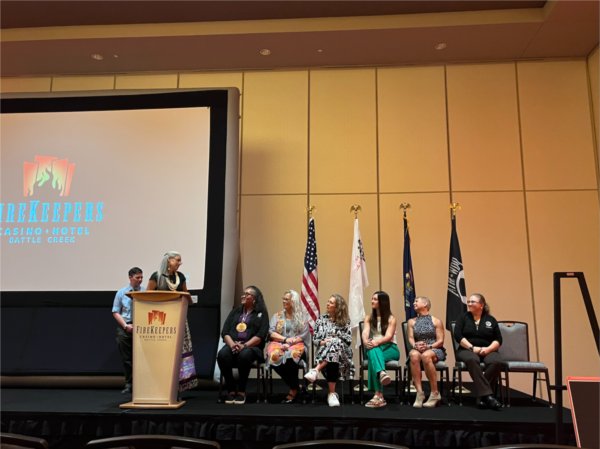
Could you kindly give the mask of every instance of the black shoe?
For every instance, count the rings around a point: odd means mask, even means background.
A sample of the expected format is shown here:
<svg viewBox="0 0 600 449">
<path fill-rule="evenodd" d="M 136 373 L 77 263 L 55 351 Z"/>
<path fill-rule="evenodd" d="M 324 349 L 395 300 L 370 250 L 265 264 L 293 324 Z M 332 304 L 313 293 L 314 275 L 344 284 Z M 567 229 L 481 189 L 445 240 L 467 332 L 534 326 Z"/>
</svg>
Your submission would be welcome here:
<svg viewBox="0 0 600 449">
<path fill-rule="evenodd" d="M 283 404 L 291 404 L 295 402 L 296 400 L 297 394 L 296 396 L 292 396 L 288 394 L 281 402 Z"/>
<path fill-rule="evenodd" d="M 502 406 L 500 402 L 492 395 L 488 395 L 488 396 L 483 397 L 479 400 L 478 405 L 481 408 L 487 408 L 498 411 L 501 410 Z"/>
<path fill-rule="evenodd" d="M 245 404 L 246 400 L 246 396 L 247 395 L 238 393 L 238 394 L 235 395 L 234 404 L 241 405 Z"/>
<path fill-rule="evenodd" d="M 227 404 L 234 404 L 235 402 L 235 394 L 233 393 L 228 393 L 225 398 L 224 403 Z"/>
<path fill-rule="evenodd" d="M 487 399 L 487 404 L 488 408 L 498 411 L 502 409 L 502 404 L 492 395 L 490 395 Z"/>
</svg>

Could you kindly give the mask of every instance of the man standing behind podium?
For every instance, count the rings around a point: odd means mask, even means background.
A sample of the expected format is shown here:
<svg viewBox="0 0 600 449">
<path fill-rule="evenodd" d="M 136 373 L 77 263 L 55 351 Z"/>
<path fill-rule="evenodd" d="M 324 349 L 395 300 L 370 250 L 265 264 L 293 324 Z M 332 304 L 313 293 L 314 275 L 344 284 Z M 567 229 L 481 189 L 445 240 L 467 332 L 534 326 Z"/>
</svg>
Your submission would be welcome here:
<svg viewBox="0 0 600 449">
<path fill-rule="evenodd" d="M 133 329 L 132 322 L 132 299 L 125 294 L 134 291 L 140 291 L 144 290 L 141 284 L 143 280 L 143 273 L 141 269 L 137 267 L 133 267 L 128 271 L 129 279 L 129 284 L 118 291 L 115 296 L 112 309 L 113 316 L 118 323 L 116 339 L 124 368 L 125 380 L 125 385 L 122 391 L 123 394 L 131 393 L 132 389 L 132 333 Z"/>
</svg>

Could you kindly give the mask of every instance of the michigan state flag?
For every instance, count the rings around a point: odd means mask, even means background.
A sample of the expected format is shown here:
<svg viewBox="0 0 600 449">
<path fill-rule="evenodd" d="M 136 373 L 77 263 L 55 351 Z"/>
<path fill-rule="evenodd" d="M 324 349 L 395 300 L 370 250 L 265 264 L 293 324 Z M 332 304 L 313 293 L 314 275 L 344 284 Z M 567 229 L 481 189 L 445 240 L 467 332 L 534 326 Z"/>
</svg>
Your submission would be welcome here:
<svg viewBox="0 0 600 449">
<path fill-rule="evenodd" d="M 451 330 L 451 322 L 455 321 L 466 312 L 466 290 L 463 265 L 458 237 L 456 229 L 456 219 L 454 214 L 452 214 L 451 225 L 452 225 L 450 246 L 448 282 L 447 297 L 446 324 L 446 329 Z"/>
<path fill-rule="evenodd" d="M 406 318 L 407 322 L 411 318 L 416 316 L 416 313 L 413 307 L 413 305 L 415 298 L 415 285 L 412 264 L 410 245 L 410 238 L 407 220 L 406 216 L 404 216 L 404 242 L 403 265 L 403 276 L 404 298 L 404 302 Z"/>
</svg>

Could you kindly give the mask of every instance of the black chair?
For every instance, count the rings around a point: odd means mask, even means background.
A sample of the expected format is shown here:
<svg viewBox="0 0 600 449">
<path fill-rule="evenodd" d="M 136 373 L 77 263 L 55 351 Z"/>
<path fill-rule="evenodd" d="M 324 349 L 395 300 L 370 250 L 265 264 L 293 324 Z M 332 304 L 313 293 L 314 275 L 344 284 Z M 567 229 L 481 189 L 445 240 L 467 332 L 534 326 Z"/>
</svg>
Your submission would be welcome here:
<svg viewBox="0 0 600 449">
<path fill-rule="evenodd" d="M 364 321 L 359 321 L 359 333 L 358 337 L 360 341 L 359 352 L 359 400 L 362 405 L 363 403 L 365 370 L 368 372 L 368 360 L 365 349 L 362 342 L 362 336 Z M 403 381 L 401 374 L 401 365 L 399 360 L 385 361 L 385 370 L 394 371 L 395 375 L 395 393 L 397 399 L 399 396 L 400 385 Z"/>
<path fill-rule="evenodd" d="M 171 435 L 130 435 L 92 440 L 87 443 L 85 449 L 113 449 L 117 448 L 140 449 L 169 449 L 173 448 L 194 449 L 221 449 L 218 442 L 200 439 Z"/>
<path fill-rule="evenodd" d="M 28 436 L 19 434 L 7 433 L 2 432 L 0 435 L 0 445 L 1 449 L 48 449 L 49 446 L 47 441 L 42 438 Z"/>
<path fill-rule="evenodd" d="M 411 377 L 410 366 L 410 361 L 409 354 L 411 347 L 408 337 L 408 322 L 404 321 L 402 324 L 402 331 L 406 357 L 407 357 L 406 364 L 404 368 L 404 377 L 406 380 L 406 388 L 405 393 L 407 399 L 410 395 L 410 381 Z M 440 394 L 443 400 L 444 396 L 444 384 L 449 382 L 449 367 L 445 361 L 439 361 L 435 363 L 435 367 L 440 376 Z M 450 401 L 448 401 L 448 405 L 450 405 Z M 423 369 L 422 363 L 421 366 Z"/>
<path fill-rule="evenodd" d="M 532 401 L 536 401 L 536 390 L 538 378 L 545 381 L 549 404 L 550 408 L 552 405 L 552 400 L 549 382 L 549 371 L 546 365 L 542 362 L 531 361 L 530 358 L 528 332 L 528 326 L 526 322 L 510 321 L 498 321 L 499 326 L 502 334 L 503 343 L 498 352 L 501 356 L 505 366 L 500 376 L 500 384 L 504 382 L 506 395 L 506 405 L 510 408 L 510 392 L 509 373 L 533 373 L 533 393 L 531 397 Z M 544 378 L 540 377 L 544 374 Z"/>
<path fill-rule="evenodd" d="M 354 448 L 359 449 L 359 448 L 382 449 L 409 449 L 408 447 L 404 446 L 386 443 L 382 443 L 374 441 L 348 440 L 339 439 L 332 439 L 328 440 L 319 440 L 299 442 L 282 444 L 274 446 L 273 449 L 298 449 L 302 448 L 317 449 L 335 449 Z"/>
<path fill-rule="evenodd" d="M 459 342 L 457 342 L 454 335 L 456 322 L 452 320 L 451 325 L 451 335 L 453 352 L 455 357 L 455 365 L 453 368 L 453 376 L 451 389 L 452 391 L 452 395 L 455 399 L 457 397 L 456 392 L 456 384 L 458 381 L 458 404 L 462 407 L 462 393 L 463 389 L 462 378 L 462 371 L 467 371 L 468 372 L 466 364 L 464 362 L 456 360 L 456 355 L 460 346 Z M 484 370 L 486 365 L 482 362 L 480 365 L 481 369 Z M 494 385 L 494 389 L 498 389 L 498 385 Z"/>
</svg>

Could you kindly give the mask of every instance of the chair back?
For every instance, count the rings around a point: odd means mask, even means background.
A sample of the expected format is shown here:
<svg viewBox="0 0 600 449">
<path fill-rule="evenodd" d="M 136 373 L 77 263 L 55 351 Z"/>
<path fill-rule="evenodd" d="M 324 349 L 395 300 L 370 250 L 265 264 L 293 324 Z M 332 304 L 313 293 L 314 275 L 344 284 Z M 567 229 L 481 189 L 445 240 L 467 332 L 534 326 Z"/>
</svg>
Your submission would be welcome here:
<svg viewBox="0 0 600 449">
<path fill-rule="evenodd" d="M 49 446 L 46 440 L 42 438 L 28 436 L 19 434 L 7 433 L 2 432 L 0 435 L 0 447 L 3 449 L 48 449 Z"/>
<path fill-rule="evenodd" d="M 455 355 L 458 350 L 460 346 L 460 343 L 456 341 L 455 336 L 455 331 L 456 323 L 457 322 L 453 321 L 451 323 L 451 327 L 450 332 L 451 330 L 452 347 Z"/>
<path fill-rule="evenodd" d="M 359 333 L 357 339 L 358 337 L 359 343 L 359 365 L 362 366 L 364 358 L 365 359 L 366 359 L 366 355 L 364 345 L 363 347 L 362 335 L 364 327 L 364 320 L 359 321 Z"/>
<path fill-rule="evenodd" d="M 498 322 L 502 337 L 502 344 L 498 351 L 498 352 L 504 361 L 529 361 L 529 352 L 528 329 L 527 323 L 523 322 L 509 321 L 500 321 Z"/>
<path fill-rule="evenodd" d="M 407 447 L 398 445 L 373 441 L 350 440 L 338 439 L 333 439 L 329 440 L 321 440 L 307 441 L 283 444 L 274 446 L 273 449 L 298 449 L 302 448 L 313 449 L 337 449 L 354 448 L 359 449 L 359 448 L 382 449 L 408 449 Z"/>
<path fill-rule="evenodd" d="M 408 361 L 408 355 L 411 349 L 410 346 L 408 336 L 408 321 L 404 321 L 403 323 L 402 321 L 402 332 L 405 351 L 406 356 Z"/>
<path fill-rule="evenodd" d="M 194 449 L 220 449 L 219 442 L 173 435 L 128 435 L 123 436 L 92 440 L 87 443 L 85 449 L 112 449 L 116 448 L 143 449 L 169 449 L 173 448 Z"/>
</svg>

